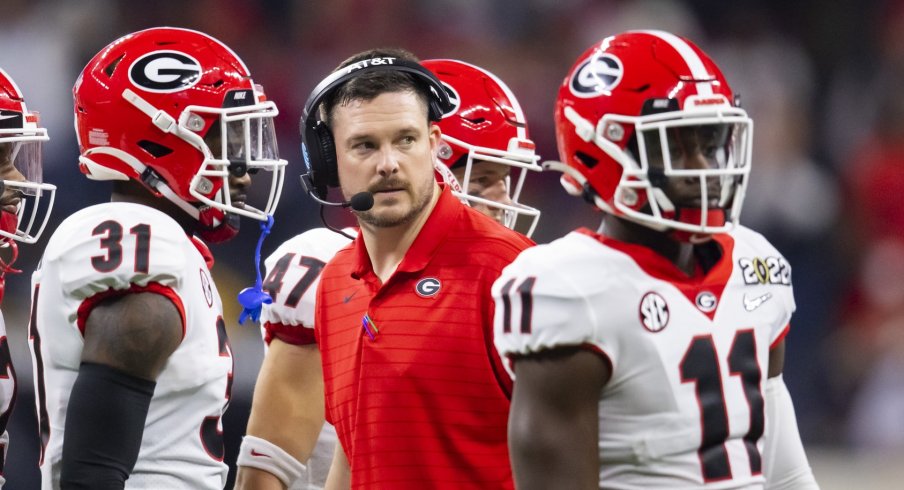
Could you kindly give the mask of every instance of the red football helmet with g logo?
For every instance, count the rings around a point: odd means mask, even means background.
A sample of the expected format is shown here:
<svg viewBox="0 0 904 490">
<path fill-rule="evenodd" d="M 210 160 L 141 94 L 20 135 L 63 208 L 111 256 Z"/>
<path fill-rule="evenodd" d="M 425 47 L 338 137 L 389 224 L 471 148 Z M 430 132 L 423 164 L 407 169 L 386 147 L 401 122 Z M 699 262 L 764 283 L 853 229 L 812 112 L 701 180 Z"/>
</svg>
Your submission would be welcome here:
<svg viewBox="0 0 904 490">
<path fill-rule="evenodd" d="M 490 72 L 476 66 L 456 60 L 437 59 L 422 61 L 422 65 L 435 73 L 446 88 L 452 107 L 438 123 L 442 133 L 442 142 L 440 146 L 438 171 L 445 181 L 451 185 L 455 194 L 467 203 L 502 210 L 504 225 L 514 229 L 520 215 L 530 219 L 526 235 L 531 236 L 541 213 L 538 209 L 522 204 L 519 200 L 527 171 L 540 171 L 534 142 L 529 138 L 526 118 L 515 96 L 505 83 Z M 473 164 L 482 161 L 500 163 L 511 167 L 512 174 L 507 180 L 508 202 L 499 202 L 468 194 Z M 463 177 L 459 183 L 450 170 L 463 167 Z"/>
<path fill-rule="evenodd" d="M 38 114 L 27 109 L 21 91 L 4 70 L 0 69 L 0 178 L 3 182 L 0 191 L 0 243 L 6 243 L 10 240 L 32 243 L 38 240 L 47 222 L 53 205 L 56 187 L 42 182 L 42 143 L 48 140 L 46 129 L 40 127 Z"/>
<path fill-rule="evenodd" d="M 246 66 L 230 48 L 208 35 L 192 30 L 165 27 L 145 30 L 124 36 L 101 50 L 84 68 L 74 87 L 76 130 L 81 151 L 80 168 L 89 178 L 97 180 L 137 180 L 156 194 L 172 201 L 209 228 L 218 228 L 226 223 L 225 214 L 240 215 L 264 221 L 276 207 L 282 187 L 286 161 L 278 157 L 273 118 L 279 113 L 274 103 L 266 100 L 261 88 L 254 84 Z M 230 172 L 239 176 L 265 169 L 271 178 L 264 204 L 256 208 L 245 202 L 233 204 L 228 180 Z"/>
<path fill-rule="evenodd" d="M 553 163 L 548 167 L 563 171 L 562 183 L 571 194 L 584 196 L 604 211 L 661 231 L 680 231 L 680 235 L 705 239 L 707 235 L 728 231 L 738 220 L 750 170 L 752 122 L 743 109 L 737 107 L 733 93 L 719 68 L 700 48 L 683 38 L 661 31 L 631 31 L 603 39 L 580 56 L 561 85 L 555 109 L 555 120 L 559 153 L 564 165 Z M 671 179 L 683 179 L 699 186 L 699 193 L 693 202 L 673 202 L 664 191 Z M 704 155 L 706 168 L 683 168 L 684 154 L 691 150 Z"/>
</svg>

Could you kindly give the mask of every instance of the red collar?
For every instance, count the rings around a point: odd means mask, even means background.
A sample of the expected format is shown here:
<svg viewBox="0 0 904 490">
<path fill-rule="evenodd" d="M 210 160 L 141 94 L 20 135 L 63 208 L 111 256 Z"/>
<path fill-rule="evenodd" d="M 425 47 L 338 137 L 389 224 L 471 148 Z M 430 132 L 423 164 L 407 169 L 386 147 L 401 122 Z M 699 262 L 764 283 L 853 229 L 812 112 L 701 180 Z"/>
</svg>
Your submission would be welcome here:
<svg viewBox="0 0 904 490">
<path fill-rule="evenodd" d="M 713 240 L 718 244 L 722 251 L 722 255 L 718 262 L 709 270 L 705 272 L 698 266 L 693 277 L 689 277 L 669 260 L 647 247 L 641 245 L 624 242 L 595 232 L 586 228 L 580 228 L 577 232 L 592 237 L 608 247 L 619 251 L 631 257 L 645 272 L 654 277 L 672 282 L 695 283 L 710 283 L 714 278 L 727 279 L 731 269 L 731 259 L 734 243 L 732 237 L 727 234 L 721 234 L 713 235 Z M 716 282 L 725 282 L 717 280 Z"/>
<path fill-rule="evenodd" d="M 402 260 L 396 271 L 415 272 L 425 269 L 439 247 L 443 243 L 451 228 L 450 224 L 455 222 L 456 218 L 463 212 L 464 206 L 459 199 L 453 196 L 449 187 L 445 183 L 440 183 L 440 196 L 430 215 Z M 357 255 L 352 274 L 354 278 L 360 278 L 372 272 L 372 265 L 363 238 L 363 234 L 359 234 L 355 239 L 354 246 Z"/>
<path fill-rule="evenodd" d="M 200 239 L 194 236 L 189 236 L 192 243 L 201 255 L 203 258 L 209 270 L 211 270 L 215 262 L 214 257 L 205 243 Z"/>
<path fill-rule="evenodd" d="M 645 246 L 623 242 L 582 227 L 578 232 L 591 237 L 608 247 L 628 255 L 639 267 L 649 275 L 657 279 L 669 282 L 679 289 L 691 302 L 695 301 L 696 296 L 700 291 L 707 290 L 716 295 L 720 299 L 733 270 L 733 258 L 734 239 L 729 234 L 717 234 L 712 237 L 722 249 L 722 255 L 718 262 L 708 271 L 704 272 L 699 266 L 694 276 L 690 278 L 669 260 Z M 705 314 L 712 319 L 715 314 L 714 310 Z"/>
</svg>

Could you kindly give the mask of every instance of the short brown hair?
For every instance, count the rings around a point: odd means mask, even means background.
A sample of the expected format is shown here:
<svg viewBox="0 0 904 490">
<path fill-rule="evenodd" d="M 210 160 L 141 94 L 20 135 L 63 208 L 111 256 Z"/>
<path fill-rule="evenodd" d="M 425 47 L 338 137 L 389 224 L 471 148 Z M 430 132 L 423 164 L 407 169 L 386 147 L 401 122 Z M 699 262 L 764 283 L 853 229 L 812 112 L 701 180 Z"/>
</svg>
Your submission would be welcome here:
<svg viewBox="0 0 904 490">
<path fill-rule="evenodd" d="M 373 71 L 364 73 L 351 79 L 328 94 L 320 105 L 321 118 L 329 127 L 333 111 L 337 105 L 344 105 L 356 100 L 369 101 L 384 93 L 409 91 L 415 94 L 425 107 L 425 118 L 428 118 L 427 109 L 431 95 L 428 88 L 416 80 L 414 76 L 401 71 Z M 419 58 L 410 52 L 401 48 L 394 48 L 390 47 L 367 50 L 356 54 L 341 63 L 334 72 L 358 62 L 375 58 L 390 57 L 419 64 Z"/>
</svg>

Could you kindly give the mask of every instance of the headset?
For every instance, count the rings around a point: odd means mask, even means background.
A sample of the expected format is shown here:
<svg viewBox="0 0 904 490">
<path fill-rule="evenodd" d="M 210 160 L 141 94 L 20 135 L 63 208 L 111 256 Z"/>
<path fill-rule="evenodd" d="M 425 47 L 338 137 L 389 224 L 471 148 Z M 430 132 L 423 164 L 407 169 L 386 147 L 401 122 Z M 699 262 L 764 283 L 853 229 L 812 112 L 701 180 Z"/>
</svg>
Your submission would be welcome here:
<svg viewBox="0 0 904 490">
<path fill-rule="evenodd" d="M 302 153 L 308 170 L 301 178 L 303 186 L 308 194 L 321 204 L 357 207 L 350 202 L 334 203 L 325 201 L 328 188 L 339 186 L 336 151 L 335 144 L 331 130 L 319 116 L 319 105 L 335 90 L 350 80 L 363 74 L 384 71 L 395 71 L 411 74 L 416 83 L 428 91 L 428 119 L 432 122 L 439 121 L 444 113 L 452 108 L 448 94 L 436 75 L 418 63 L 387 56 L 363 60 L 337 70 L 325 78 L 314 88 L 305 104 L 301 119 Z"/>
</svg>

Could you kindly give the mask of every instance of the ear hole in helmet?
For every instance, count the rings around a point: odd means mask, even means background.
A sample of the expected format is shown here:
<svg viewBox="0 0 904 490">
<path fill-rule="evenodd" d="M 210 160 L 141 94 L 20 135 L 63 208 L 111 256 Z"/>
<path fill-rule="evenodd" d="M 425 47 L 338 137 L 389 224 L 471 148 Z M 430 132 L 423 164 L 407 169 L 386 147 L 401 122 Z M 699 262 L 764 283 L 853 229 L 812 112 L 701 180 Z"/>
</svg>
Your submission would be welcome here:
<svg viewBox="0 0 904 490">
<path fill-rule="evenodd" d="M 598 160 L 589 155 L 585 153 L 580 151 L 576 151 L 575 156 L 582 164 L 588 168 L 592 168 L 598 164 Z"/>
<path fill-rule="evenodd" d="M 146 140 L 141 140 L 136 144 L 146 152 L 152 156 L 156 158 L 162 157 L 172 153 L 173 150 L 169 148 L 154 142 Z"/>
<path fill-rule="evenodd" d="M 629 154 L 635 161 L 639 161 L 639 150 L 637 138 L 636 134 L 632 134 L 625 149 Z"/>
<path fill-rule="evenodd" d="M 125 55 L 124 54 L 114 60 L 104 68 L 104 72 L 108 77 L 112 77 L 113 74 L 116 68 L 121 61 Z"/>
<path fill-rule="evenodd" d="M 450 165 L 449 166 L 450 169 L 453 169 L 462 167 L 466 165 L 468 159 L 468 155 L 467 154 L 463 154 L 454 162 Z"/>
<path fill-rule="evenodd" d="M 586 202 L 592 205 L 596 206 L 595 199 L 594 199 L 598 194 L 592 187 L 589 182 L 585 182 L 582 187 L 581 198 Z"/>
</svg>

